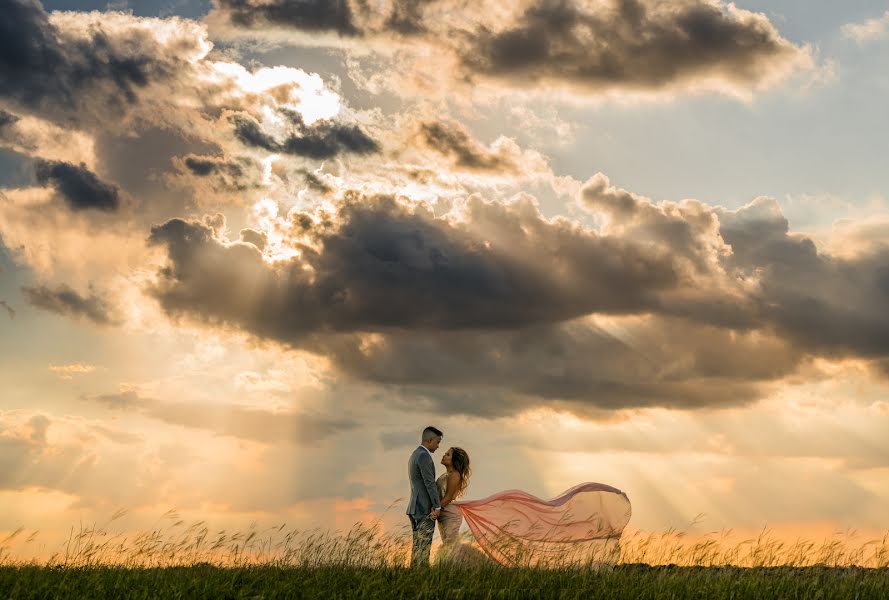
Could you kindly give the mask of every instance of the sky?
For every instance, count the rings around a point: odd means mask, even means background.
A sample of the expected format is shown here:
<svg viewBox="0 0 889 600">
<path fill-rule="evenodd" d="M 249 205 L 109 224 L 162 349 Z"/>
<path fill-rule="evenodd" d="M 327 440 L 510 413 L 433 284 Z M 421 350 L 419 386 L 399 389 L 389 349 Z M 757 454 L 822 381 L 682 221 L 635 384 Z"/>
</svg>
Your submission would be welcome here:
<svg viewBox="0 0 889 600">
<path fill-rule="evenodd" d="M 373 0 L 45 0 L 0 0 L 0 519 L 0 531 L 41 530 L 26 551 L 53 549 L 75 523 L 102 522 L 124 508 L 123 527 L 150 527 L 167 511 L 233 528 L 255 522 L 336 529 L 379 518 L 389 531 L 405 526 L 406 462 L 426 424 L 445 431 L 442 445 L 466 448 L 473 468 L 469 499 L 516 487 L 546 498 L 587 480 L 625 490 L 633 504 L 633 529 L 885 530 L 889 484 L 889 180 L 889 112 L 889 4 L 874 1 L 718 0 Z"/>
</svg>

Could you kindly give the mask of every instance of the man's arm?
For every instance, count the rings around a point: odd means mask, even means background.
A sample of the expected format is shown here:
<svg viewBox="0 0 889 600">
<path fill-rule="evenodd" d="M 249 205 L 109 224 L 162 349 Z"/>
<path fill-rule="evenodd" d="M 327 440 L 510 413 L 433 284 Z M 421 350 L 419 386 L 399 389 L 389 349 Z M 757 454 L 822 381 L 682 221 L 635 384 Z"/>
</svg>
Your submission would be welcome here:
<svg viewBox="0 0 889 600">
<path fill-rule="evenodd" d="M 437 510 L 441 508 L 440 500 L 435 480 L 434 464 L 431 457 L 425 451 L 420 455 L 419 466 L 422 478 L 425 486 L 433 503 L 433 510 Z"/>
</svg>

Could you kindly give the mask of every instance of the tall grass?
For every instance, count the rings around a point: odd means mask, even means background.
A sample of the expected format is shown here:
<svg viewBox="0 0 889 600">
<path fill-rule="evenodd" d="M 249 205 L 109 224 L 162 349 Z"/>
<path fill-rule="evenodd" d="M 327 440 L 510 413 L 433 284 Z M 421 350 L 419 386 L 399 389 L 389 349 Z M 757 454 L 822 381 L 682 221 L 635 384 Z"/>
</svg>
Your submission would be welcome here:
<svg viewBox="0 0 889 600">
<path fill-rule="evenodd" d="M 818 540 L 798 538 L 791 541 L 777 537 L 769 529 L 764 529 L 755 537 L 740 539 L 729 530 L 691 537 L 684 532 L 674 530 L 658 533 L 634 532 L 621 540 L 620 562 L 625 564 L 638 563 L 703 567 L 732 566 L 752 568 L 763 567 L 848 567 L 889 568 L 889 532 L 878 538 L 861 539 L 855 531 L 837 532 L 832 536 Z"/>
<path fill-rule="evenodd" d="M 40 533 L 34 530 L 27 538 L 23 527 L 0 539 L 0 566 L 92 567 L 97 566 L 144 567 L 175 567 L 207 564 L 222 567 L 251 567 L 314 568 L 336 566 L 360 568 L 388 568 L 408 565 L 411 544 L 409 527 L 386 533 L 380 519 L 370 524 L 357 524 L 347 531 L 289 528 L 284 524 L 261 528 L 254 522 L 244 531 L 215 530 L 205 520 L 187 523 L 171 510 L 157 520 L 167 522 L 166 526 L 133 532 L 113 531 L 113 525 L 127 513 L 118 510 L 104 524 L 72 527 L 65 543 L 47 558 L 28 557 L 25 551 Z M 624 536 L 617 545 L 608 546 L 598 562 L 614 565 L 641 564 L 698 567 L 809 567 L 813 566 L 840 567 L 889 568 L 889 532 L 879 538 L 861 539 L 855 531 L 840 532 L 820 540 L 798 538 L 791 542 L 763 529 L 757 537 L 740 539 L 730 530 L 701 535 L 671 529 L 656 533 L 636 531 Z M 579 564 L 563 556 L 560 564 Z M 472 544 L 471 536 L 465 534 L 463 543 Z"/>
<path fill-rule="evenodd" d="M 489 562 L 465 564 L 433 561 L 432 569 L 408 569 L 410 531 L 385 532 L 380 522 L 355 526 L 344 532 L 290 529 L 284 524 L 259 529 L 255 523 L 243 531 L 214 530 L 204 521 L 186 523 L 174 513 L 165 514 L 166 526 L 133 533 L 111 532 L 122 512 L 104 524 L 72 528 L 65 544 L 48 558 L 38 560 L 15 552 L 18 541 L 26 547 L 37 538 L 20 529 L 0 540 L 0 598 L 260 598 L 471 599 L 542 599 L 575 600 L 595 598 L 672 599 L 823 598 L 857 600 L 889 596 L 889 538 L 858 540 L 853 531 L 817 542 L 800 539 L 791 544 L 772 537 L 767 529 L 754 538 L 734 541 L 730 531 L 695 537 L 682 532 L 632 533 L 621 539 L 617 564 L 601 563 L 594 570 L 576 562 L 552 568 L 502 568 Z"/>
</svg>

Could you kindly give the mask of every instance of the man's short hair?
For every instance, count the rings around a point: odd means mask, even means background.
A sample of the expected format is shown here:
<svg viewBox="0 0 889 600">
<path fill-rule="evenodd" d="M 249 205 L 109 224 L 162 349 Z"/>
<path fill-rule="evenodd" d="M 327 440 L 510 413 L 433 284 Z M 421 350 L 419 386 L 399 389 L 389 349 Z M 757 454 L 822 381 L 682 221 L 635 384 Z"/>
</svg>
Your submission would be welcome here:
<svg viewBox="0 0 889 600">
<path fill-rule="evenodd" d="M 432 426 L 428 426 L 423 430 L 422 435 L 422 441 L 425 442 L 430 440 L 434 437 L 443 437 L 443 433 L 438 429 Z"/>
</svg>

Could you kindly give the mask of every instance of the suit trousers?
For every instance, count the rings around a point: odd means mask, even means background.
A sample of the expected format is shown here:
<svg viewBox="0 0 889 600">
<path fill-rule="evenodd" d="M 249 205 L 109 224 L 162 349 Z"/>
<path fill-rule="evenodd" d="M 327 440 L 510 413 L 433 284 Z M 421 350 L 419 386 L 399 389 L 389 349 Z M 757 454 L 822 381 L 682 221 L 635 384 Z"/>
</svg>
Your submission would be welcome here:
<svg viewBox="0 0 889 600">
<path fill-rule="evenodd" d="M 435 521 L 427 517 L 418 519 L 412 515 L 408 515 L 411 521 L 413 541 L 411 556 L 411 565 L 412 567 L 429 565 L 431 547 L 435 526 Z"/>
</svg>

